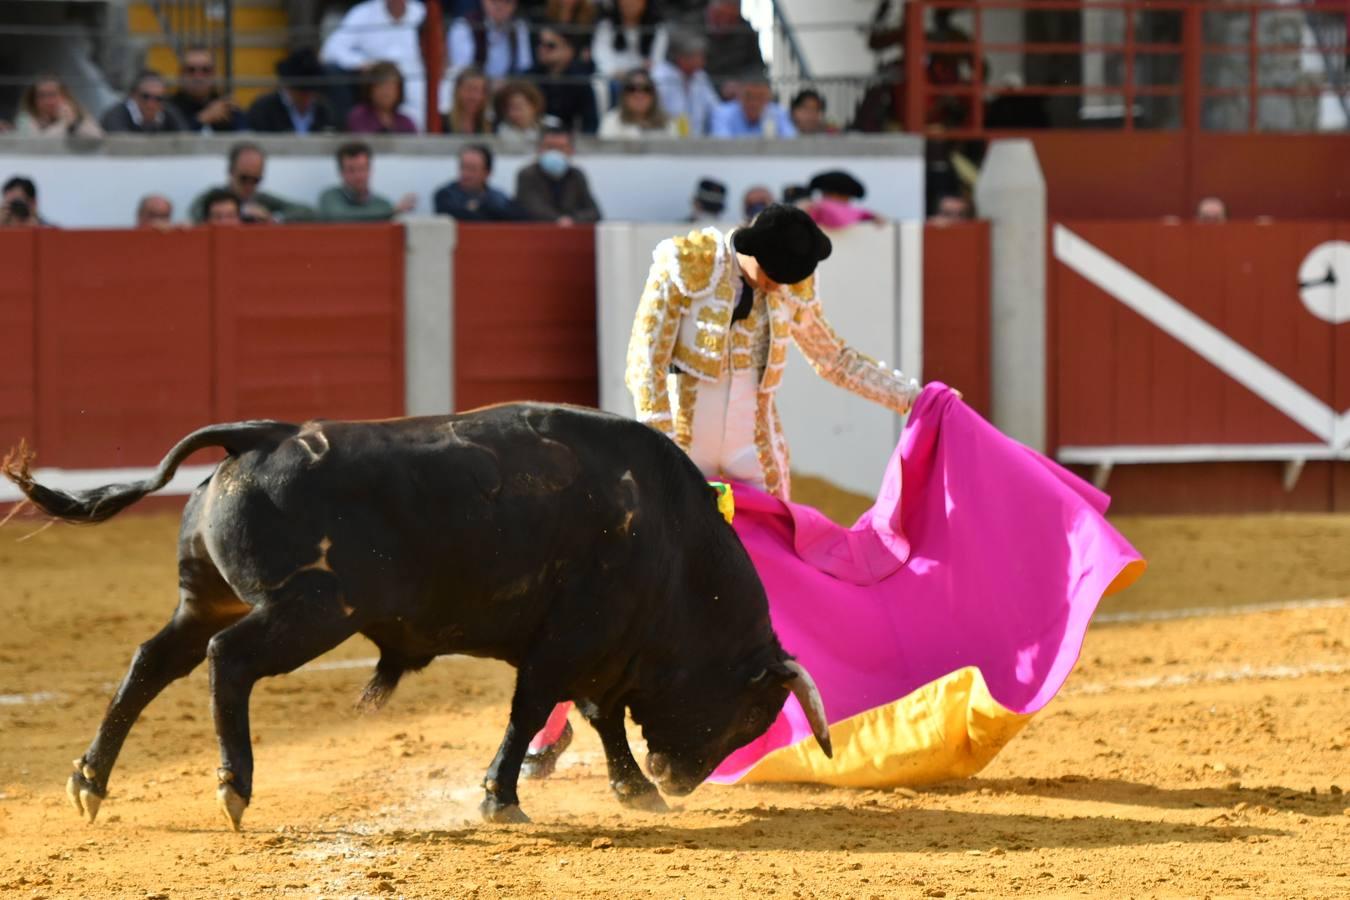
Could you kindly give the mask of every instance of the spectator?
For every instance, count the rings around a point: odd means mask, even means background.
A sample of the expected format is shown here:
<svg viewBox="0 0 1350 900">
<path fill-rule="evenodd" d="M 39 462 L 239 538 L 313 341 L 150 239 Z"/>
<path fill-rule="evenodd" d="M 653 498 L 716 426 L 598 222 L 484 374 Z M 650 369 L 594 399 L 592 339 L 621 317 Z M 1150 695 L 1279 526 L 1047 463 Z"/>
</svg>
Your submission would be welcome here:
<svg viewBox="0 0 1350 900">
<path fill-rule="evenodd" d="M 542 93 L 530 82 L 512 81 L 506 83 L 497 93 L 494 102 L 496 121 L 496 134 L 506 142 L 532 144 L 538 141 L 544 104 Z"/>
<path fill-rule="evenodd" d="M 1196 223 L 1213 224 L 1219 224 L 1228 221 L 1228 215 L 1225 202 L 1217 196 L 1208 196 L 1201 199 L 1197 205 L 1195 219 Z"/>
<path fill-rule="evenodd" d="M 201 197 L 204 213 L 204 223 L 212 225 L 237 226 L 247 221 L 242 214 L 240 198 L 227 188 L 216 188 L 208 191 Z"/>
<path fill-rule="evenodd" d="M 793 205 L 801 205 L 809 201 L 811 197 L 811 193 L 810 189 L 803 185 L 795 184 L 791 184 L 784 187 L 782 203 Z"/>
<path fill-rule="evenodd" d="M 985 128 L 990 129 L 1017 129 L 1048 128 L 1051 124 L 1046 97 L 1016 93 L 1025 87 L 1024 79 L 1018 72 L 1007 72 L 999 79 L 996 96 L 988 103 L 985 115 Z"/>
<path fill-rule="evenodd" d="M 974 217 L 970 202 L 964 196 L 953 194 L 948 194 L 941 197 L 938 202 L 935 214 L 928 219 L 930 223 L 941 226 L 951 225 L 969 221 Z"/>
<path fill-rule="evenodd" d="M 355 102 L 353 87 L 357 82 L 357 76 L 381 62 L 392 63 L 402 77 L 403 88 L 400 111 L 415 124 L 414 131 L 425 130 L 426 114 L 426 79 L 418 31 L 427 14 L 422 0 L 362 0 L 348 11 L 339 25 L 323 43 L 320 58 L 330 76 L 338 76 L 339 86 L 330 93 L 341 121 L 345 121 Z"/>
<path fill-rule="evenodd" d="M 459 151 L 459 175 L 458 180 L 445 185 L 435 192 L 433 200 L 434 209 L 437 214 L 448 215 L 460 221 L 512 221 L 524 217 L 510 198 L 488 184 L 493 164 L 493 154 L 487 146 L 480 144 L 469 144 Z"/>
<path fill-rule="evenodd" d="M 444 131 L 449 134 L 488 134 L 492 131 L 488 118 L 488 86 L 486 77 L 481 69 L 471 66 L 462 70 L 455 79 L 451 107 L 444 117 Z"/>
<path fill-rule="evenodd" d="M 137 228 L 152 228 L 164 230 L 172 227 L 172 216 L 173 210 L 172 203 L 165 195 L 151 193 L 143 196 L 137 205 L 135 224 Z"/>
<path fill-rule="evenodd" d="M 178 88 L 169 101 L 187 124 L 189 130 L 207 133 L 228 133 L 244 130 L 246 126 L 244 114 L 230 97 L 222 96 L 216 87 L 214 55 L 210 49 L 202 46 L 193 46 L 184 51 L 180 62 Z"/>
<path fill-rule="evenodd" d="M 595 24 L 599 14 L 598 5 L 592 0 L 548 0 L 545 9 L 539 21 L 541 25 L 554 26 L 556 31 L 571 40 L 577 51 L 577 59 L 583 63 L 592 63 L 591 52 L 591 42 Z"/>
<path fill-rule="evenodd" d="M 351 109 L 346 120 L 347 132 L 366 134 L 389 133 L 413 134 L 417 131 L 414 121 L 399 110 L 404 104 L 404 80 L 399 67 L 390 62 L 381 61 L 371 66 L 366 73 L 362 102 Z"/>
<path fill-rule="evenodd" d="M 315 219 L 314 209 L 265 192 L 260 189 L 265 169 L 265 157 L 261 148 L 252 142 L 240 142 L 231 148 L 228 158 L 228 184 L 212 190 L 229 192 L 238 200 L 239 214 L 244 221 L 255 222 L 286 221 L 309 221 Z M 207 191 L 194 200 L 189 211 L 190 220 L 200 224 L 207 219 L 206 199 L 211 192 Z"/>
<path fill-rule="evenodd" d="M 539 221 L 552 221 L 562 225 L 595 222 L 601 218 L 601 213 L 590 191 L 587 179 L 581 170 L 571 165 L 573 149 L 571 134 L 559 129 L 549 129 L 540 137 L 538 161 L 520 170 L 517 175 L 516 202 L 529 218 Z"/>
<path fill-rule="evenodd" d="M 247 114 L 247 123 L 250 129 L 258 132 L 307 134 L 337 130 L 338 123 L 330 103 L 319 94 L 319 86 L 326 75 L 313 50 L 303 49 L 293 52 L 279 62 L 276 69 L 280 84 L 277 90 L 258 97 L 251 105 Z M 248 218 L 248 199 L 243 197 L 243 217 Z"/>
<path fill-rule="evenodd" d="M 13 176 L 4 183 L 0 197 L 0 226 L 13 227 L 36 227 L 50 224 L 42 219 L 39 213 L 36 185 L 32 179 L 22 176 Z"/>
<path fill-rule="evenodd" d="M 708 41 L 706 71 L 721 91 L 727 81 L 739 81 L 762 76 L 765 69 L 759 43 L 759 35 L 740 14 L 740 0 L 710 0 L 705 18 Z"/>
<path fill-rule="evenodd" d="M 686 222 L 698 224 L 712 224 L 722 221 L 726 203 L 727 188 L 724 183 L 710 178 L 703 178 L 698 183 L 692 201 L 691 213 Z"/>
<path fill-rule="evenodd" d="M 100 119 L 100 124 L 107 133 L 167 133 L 186 131 L 188 127 L 176 108 L 166 103 L 167 91 L 163 78 L 154 70 L 144 70 L 137 75 L 127 100 L 107 108 Z"/>
<path fill-rule="evenodd" d="M 599 133 L 601 138 L 612 139 L 621 138 L 678 137 L 676 125 L 662 110 L 653 80 L 646 70 L 639 68 L 628 73 L 623 82 L 618 105 L 606 113 Z"/>
<path fill-rule="evenodd" d="M 766 78 L 761 75 L 747 80 L 740 86 L 738 98 L 724 103 L 715 108 L 712 115 L 711 136 L 721 138 L 761 137 L 766 138 L 796 138 L 796 130 L 786 111 L 774 101 L 770 86 Z"/>
<path fill-rule="evenodd" d="M 668 33 L 649 0 L 615 0 L 614 5 L 596 27 L 592 43 L 592 61 L 600 74 L 612 79 L 619 79 L 625 72 L 639 67 L 649 69 L 657 62 L 666 59 L 669 45 Z"/>
<path fill-rule="evenodd" d="M 58 77 L 54 75 L 42 75 L 26 88 L 22 95 L 14 125 L 15 133 L 21 136 L 62 137 L 67 135 L 95 139 L 103 136 L 103 129 L 81 106 Z"/>
<path fill-rule="evenodd" d="M 364 222 L 387 221 L 399 214 L 411 211 L 416 205 L 416 195 L 406 194 L 395 204 L 370 190 L 370 181 L 372 165 L 371 147 L 363 142 L 350 142 L 338 147 L 336 157 L 341 183 L 322 192 L 318 204 L 319 215 L 322 220 L 330 222 Z"/>
<path fill-rule="evenodd" d="M 540 28 L 537 47 L 537 63 L 531 71 L 542 94 L 546 113 L 558 119 L 566 130 L 594 135 L 599 125 L 595 93 L 589 80 L 595 67 L 577 58 L 577 46 L 571 38 L 554 25 Z"/>
<path fill-rule="evenodd" d="M 472 65 L 482 70 L 493 81 L 528 72 L 533 65 L 528 24 L 517 16 L 517 0 L 483 0 L 483 13 L 466 16 L 455 20 L 452 24 L 447 37 L 450 78 L 456 77 L 460 70 Z"/>
<path fill-rule="evenodd" d="M 855 205 L 852 201 L 862 199 L 865 195 L 865 188 L 856 178 L 844 171 L 833 170 L 814 175 L 807 188 L 820 196 L 805 206 L 807 212 L 818 225 L 827 228 L 844 228 L 862 221 L 880 221 L 875 213 Z"/>
<path fill-rule="evenodd" d="M 764 209 L 775 202 L 774 194 L 766 187 L 757 185 L 748 189 L 743 196 L 743 224 L 748 224 Z"/>
<path fill-rule="evenodd" d="M 824 116 L 826 106 L 823 98 L 816 90 L 808 88 L 801 91 L 792 99 L 790 110 L 790 117 L 798 135 L 838 134 L 838 129 L 827 122 Z"/>
<path fill-rule="evenodd" d="M 707 134 L 712 111 L 721 101 L 705 68 L 707 43 L 703 36 L 688 32 L 675 32 L 671 38 L 671 60 L 660 60 L 653 66 L 652 75 L 657 88 L 661 105 L 674 120 L 679 135 L 701 137 Z"/>
</svg>

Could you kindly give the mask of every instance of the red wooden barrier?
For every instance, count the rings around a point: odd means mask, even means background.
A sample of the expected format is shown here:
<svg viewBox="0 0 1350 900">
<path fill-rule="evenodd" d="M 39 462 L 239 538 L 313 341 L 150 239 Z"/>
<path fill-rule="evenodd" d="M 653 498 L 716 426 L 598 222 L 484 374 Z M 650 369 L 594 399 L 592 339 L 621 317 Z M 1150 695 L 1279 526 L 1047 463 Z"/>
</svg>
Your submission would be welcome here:
<svg viewBox="0 0 1350 900">
<path fill-rule="evenodd" d="M 552 225 L 462 225 L 459 229 L 454 271 L 455 402 L 459 410 L 520 399 L 597 405 L 598 383 L 595 310 L 596 292 L 594 228 L 582 226 L 563 228 Z"/>
<path fill-rule="evenodd" d="M 39 466 L 91 468 L 151 465 L 182 435 L 203 424 L 232 418 L 387 417 L 403 411 L 403 237 L 398 226 L 289 226 L 285 228 L 112 231 L 0 231 L 0 333 L 5 334 L 6 360 L 0 371 L 0 450 L 24 437 L 39 450 Z"/>
<path fill-rule="evenodd" d="M 959 389 L 968 405 L 988 418 L 991 398 L 990 365 L 990 230 L 987 221 L 953 226 L 925 226 L 923 241 L 923 379 L 941 381 Z"/>
<path fill-rule="evenodd" d="M 0 452 L 14 445 L 22 438 L 32 439 L 36 432 L 37 416 L 36 379 L 36 231 L 24 229 L 0 229 L 0 272 L 5 274 L 0 280 L 0 333 L 3 337 L 3 362 L 0 366 Z"/>
<path fill-rule="evenodd" d="M 1077 222 L 1063 226 L 1220 332 L 1237 346 L 1224 350 L 1223 359 L 1256 380 L 1250 388 L 1197 352 L 1203 329 L 1163 315 L 1137 312 L 1123 301 L 1138 294 L 1123 278 L 1089 281 L 1066 257 L 1053 262 L 1050 275 L 1052 330 L 1055 337 L 1052 385 L 1059 447 L 1114 448 L 1128 445 L 1250 447 L 1293 444 L 1330 451 L 1333 422 L 1350 404 L 1350 325 L 1337 325 L 1311 314 L 1300 298 L 1299 268 L 1312 249 L 1333 240 L 1350 240 L 1350 224 L 1325 222 L 1219 225 Z M 1218 465 L 1151 464 L 1116 467 L 1109 482 L 1119 510 L 1180 511 L 1336 508 L 1337 479 L 1345 478 L 1343 463 L 1309 463 L 1292 492 L 1285 492 L 1282 468 L 1274 462 L 1246 462 Z M 1275 376 L 1241 360 L 1244 349 L 1307 393 L 1322 408 L 1301 424 L 1292 417 L 1289 396 Z"/>
</svg>

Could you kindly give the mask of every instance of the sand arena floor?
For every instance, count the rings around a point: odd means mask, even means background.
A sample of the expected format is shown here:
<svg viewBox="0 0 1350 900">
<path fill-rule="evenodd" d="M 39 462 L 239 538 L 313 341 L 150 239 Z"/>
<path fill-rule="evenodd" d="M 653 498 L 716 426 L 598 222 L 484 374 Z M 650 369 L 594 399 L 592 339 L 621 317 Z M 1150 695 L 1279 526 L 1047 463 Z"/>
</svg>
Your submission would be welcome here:
<svg viewBox="0 0 1350 900">
<path fill-rule="evenodd" d="M 369 672 L 372 647 L 357 638 L 302 671 L 260 683 L 252 702 L 257 768 L 255 797 L 242 834 L 230 833 L 213 800 L 216 756 L 204 666 L 169 689 L 146 711 L 127 743 L 96 825 L 86 825 L 67 803 L 63 788 L 72 760 L 83 752 L 136 645 L 159 629 L 175 605 L 174 516 L 128 515 L 96 528 L 55 527 L 19 544 L 34 522 L 13 521 L 0 534 L 0 895 L 18 897 L 683 897 L 1236 896 L 1329 897 L 1350 895 L 1350 717 L 1350 607 L 1343 602 L 1271 610 L 1251 605 L 1350 594 L 1350 517 L 1126 519 L 1117 522 L 1153 562 L 1138 588 L 1105 603 L 1067 688 L 979 778 L 915 791 L 705 786 L 661 817 L 624 811 L 609 797 L 598 739 L 578 720 L 577 740 L 552 781 L 522 786 L 532 826 L 488 827 L 477 823 L 478 784 L 501 735 L 513 672 L 502 664 L 447 659 L 406 680 L 384 713 L 360 716 L 351 707 Z M 799 497 L 845 517 L 859 502 L 804 480 Z M 1197 607 L 1212 611 L 1172 618 L 1172 612 Z"/>
</svg>

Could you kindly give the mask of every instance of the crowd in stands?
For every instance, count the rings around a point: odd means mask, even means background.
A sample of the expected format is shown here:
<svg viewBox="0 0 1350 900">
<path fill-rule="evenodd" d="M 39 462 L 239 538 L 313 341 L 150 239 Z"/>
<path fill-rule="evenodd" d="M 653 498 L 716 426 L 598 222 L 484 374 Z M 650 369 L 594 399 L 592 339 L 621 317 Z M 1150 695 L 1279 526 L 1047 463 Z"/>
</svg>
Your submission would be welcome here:
<svg viewBox="0 0 1350 900">
<path fill-rule="evenodd" d="M 541 121 L 550 116 L 572 133 L 627 140 L 651 137 L 783 138 L 840 132 L 829 120 L 823 95 L 809 88 L 778 98 L 768 80 L 757 33 L 741 15 L 739 0 L 665 0 L 666 15 L 653 0 L 443 0 L 431 17 L 423 0 L 359 0 L 317 46 L 297 46 L 276 65 L 276 86 L 244 107 L 224 92 L 215 52 L 197 45 L 182 50 L 176 81 L 150 69 L 138 73 L 123 99 L 95 115 L 81 108 L 57 76 L 40 75 L 23 96 L 11 127 L 25 135 L 96 138 L 106 133 L 314 133 L 391 134 L 435 133 L 490 135 L 529 142 L 539 138 Z M 428 53 L 428 26 L 443 23 L 435 54 Z M 444 76 L 429 80 L 426 60 L 433 58 Z"/>
</svg>

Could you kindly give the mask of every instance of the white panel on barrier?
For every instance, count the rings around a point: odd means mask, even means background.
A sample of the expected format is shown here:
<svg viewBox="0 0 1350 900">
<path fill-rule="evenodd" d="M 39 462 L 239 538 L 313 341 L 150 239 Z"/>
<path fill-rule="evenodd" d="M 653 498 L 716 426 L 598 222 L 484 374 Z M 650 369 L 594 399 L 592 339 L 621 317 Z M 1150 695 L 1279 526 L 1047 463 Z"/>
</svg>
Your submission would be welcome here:
<svg viewBox="0 0 1350 900">
<path fill-rule="evenodd" d="M 867 206 L 890 218 L 921 218 L 923 214 L 923 176 L 921 155 L 848 154 L 841 143 L 839 153 L 716 153 L 717 142 L 705 142 L 680 154 L 600 149 L 577 153 L 576 164 L 585 171 L 606 219 L 653 222 L 677 220 L 688 214 L 695 186 L 700 178 L 716 177 L 728 186 L 729 216 L 736 219 L 744 190 L 762 184 L 778 194 L 788 184 L 804 184 L 815 172 L 846 167 L 868 187 Z M 225 154 L 81 155 L 60 153 L 6 152 L 0 144 L 0 170 L 33 178 L 39 187 L 39 204 L 43 217 L 62 227 L 130 227 L 139 198 L 149 192 L 161 193 L 173 200 L 176 222 L 186 222 L 189 203 L 203 190 L 223 184 L 226 174 Z M 372 189 L 392 199 L 410 192 L 418 197 L 417 213 L 431 213 L 432 193 L 458 175 L 454 146 L 447 143 L 444 154 L 377 152 L 373 169 Z M 320 192 L 338 182 L 336 165 L 330 152 L 316 149 L 313 153 L 274 153 L 268 159 L 262 189 L 295 202 L 314 205 Z M 490 183 L 509 194 L 514 193 L 516 171 L 533 160 L 529 154 L 502 152 L 497 158 Z"/>
<path fill-rule="evenodd" d="M 869 495 L 877 488 L 900 431 L 900 418 L 887 409 L 846 392 L 817 376 L 797 350 L 792 351 L 778 400 L 796 472 L 821 476 L 846 489 Z M 835 251 L 819 270 L 825 312 L 834 329 L 856 349 L 895 365 L 899 353 L 897 225 L 862 225 L 831 234 Z M 612 224 L 602 226 L 597 233 L 597 260 L 600 403 L 604 409 L 631 416 L 635 410 L 623 382 L 627 344 L 633 318 L 651 261 L 651 252 L 660 240 L 686 231 L 690 225 Z"/>
</svg>

